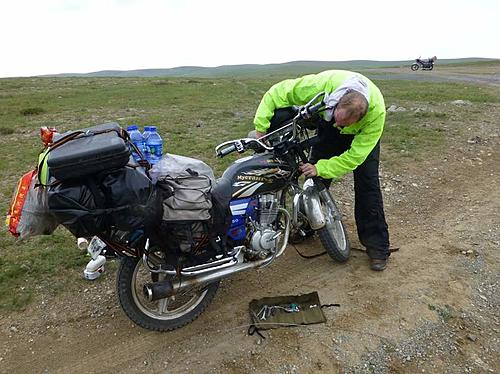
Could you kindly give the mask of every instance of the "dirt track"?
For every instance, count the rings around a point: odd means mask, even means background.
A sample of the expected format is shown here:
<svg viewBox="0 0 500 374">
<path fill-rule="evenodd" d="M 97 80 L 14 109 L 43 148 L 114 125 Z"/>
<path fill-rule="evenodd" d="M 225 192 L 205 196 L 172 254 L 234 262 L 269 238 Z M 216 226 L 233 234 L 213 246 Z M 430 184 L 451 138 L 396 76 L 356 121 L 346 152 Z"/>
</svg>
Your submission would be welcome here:
<svg viewBox="0 0 500 374">
<path fill-rule="evenodd" d="M 300 258 L 290 246 L 285 255 L 269 268 L 240 274 L 223 282 L 214 302 L 200 318 L 188 326 L 170 333 L 151 333 L 133 325 L 118 306 L 114 290 L 114 275 L 109 272 L 104 280 L 80 290 L 78 295 L 67 294 L 36 300 L 25 312 L 0 316 L 0 373 L 42 372 L 57 373 L 93 372 L 208 372 L 221 373 L 270 372 L 274 373 L 351 372 L 450 372 L 494 372 L 499 366 L 499 298 L 500 196 L 499 107 L 480 107 L 490 121 L 462 124 L 476 127 L 449 147 L 445 153 L 416 167 L 409 164 L 382 171 L 382 181 L 392 242 L 401 248 L 391 258 L 388 269 L 380 274 L 368 270 L 368 257 L 356 249 L 347 264 L 337 264 L 325 257 L 308 260 Z M 305 293 L 317 290 L 323 303 L 340 303 L 340 309 L 326 309 L 327 324 L 265 331 L 266 339 L 246 335 L 250 299 L 268 296 Z M 352 197 L 343 191 L 350 191 L 351 180 L 347 179 L 334 189 L 348 218 L 347 223 L 354 247 L 359 247 L 352 218 Z M 303 253 L 311 254 L 321 250 L 319 241 L 314 240 L 296 247 Z"/>
<path fill-rule="evenodd" d="M 447 66 L 442 68 L 437 64 L 433 71 L 424 71 L 420 70 L 413 72 L 406 66 L 398 68 L 371 69 L 369 72 L 374 73 L 378 79 L 386 79 L 409 80 L 422 81 L 463 83 L 468 82 L 478 84 L 482 84 L 495 87 L 500 87 L 500 74 L 492 68 L 486 69 L 480 66 L 458 67 Z"/>
</svg>

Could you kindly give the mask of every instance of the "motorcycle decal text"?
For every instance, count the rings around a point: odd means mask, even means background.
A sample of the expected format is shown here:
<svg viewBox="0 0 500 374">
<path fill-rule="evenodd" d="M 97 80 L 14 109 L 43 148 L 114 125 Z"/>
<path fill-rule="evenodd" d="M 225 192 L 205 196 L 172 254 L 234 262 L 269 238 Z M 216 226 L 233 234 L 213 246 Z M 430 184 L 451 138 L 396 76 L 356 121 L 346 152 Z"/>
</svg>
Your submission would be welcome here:
<svg viewBox="0 0 500 374">
<path fill-rule="evenodd" d="M 264 177 L 257 176 L 243 175 L 238 175 L 237 178 L 238 180 L 249 181 L 253 181 L 269 183 L 269 179 Z"/>
</svg>

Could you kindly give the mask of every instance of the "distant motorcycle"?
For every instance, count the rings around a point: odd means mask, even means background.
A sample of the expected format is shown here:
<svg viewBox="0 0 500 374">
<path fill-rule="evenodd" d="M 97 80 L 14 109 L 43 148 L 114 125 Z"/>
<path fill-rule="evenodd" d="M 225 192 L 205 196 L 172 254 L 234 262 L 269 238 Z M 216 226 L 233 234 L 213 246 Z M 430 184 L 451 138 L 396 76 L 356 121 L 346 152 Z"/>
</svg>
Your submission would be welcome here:
<svg viewBox="0 0 500 374">
<path fill-rule="evenodd" d="M 436 58 L 438 57 L 434 56 L 427 59 L 420 59 L 420 57 L 415 60 L 416 62 L 411 65 L 411 69 L 412 71 L 416 71 L 420 68 L 422 68 L 422 70 L 433 70 L 434 62 L 438 59 Z"/>
</svg>

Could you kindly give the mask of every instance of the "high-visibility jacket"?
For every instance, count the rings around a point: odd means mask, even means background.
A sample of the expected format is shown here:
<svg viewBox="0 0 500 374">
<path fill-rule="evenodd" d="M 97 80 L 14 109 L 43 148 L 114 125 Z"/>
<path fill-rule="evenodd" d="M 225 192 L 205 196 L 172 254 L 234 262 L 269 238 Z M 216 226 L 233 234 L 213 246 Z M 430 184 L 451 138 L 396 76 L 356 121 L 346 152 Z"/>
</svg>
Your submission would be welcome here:
<svg viewBox="0 0 500 374">
<path fill-rule="evenodd" d="M 270 125 L 270 121 L 276 109 L 298 105 L 304 105 L 318 93 L 324 91 L 328 94 L 332 93 L 347 79 L 356 75 L 368 83 L 369 95 L 369 107 L 365 116 L 357 122 L 349 126 L 340 129 L 341 134 L 355 135 L 350 148 L 339 156 L 323 160 L 319 160 L 316 165 L 318 175 L 325 178 L 338 178 L 351 171 L 362 164 L 379 140 L 383 132 L 386 111 L 383 97 L 379 89 L 367 78 L 358 73 L 340 70 L 330 70 L 315 74 L 307 75 L 299 78 L 284 80 L 272 86 L 264 95 L 254 118 L 255 129 L 260 132 L 265 133 Z"/>
</svg>

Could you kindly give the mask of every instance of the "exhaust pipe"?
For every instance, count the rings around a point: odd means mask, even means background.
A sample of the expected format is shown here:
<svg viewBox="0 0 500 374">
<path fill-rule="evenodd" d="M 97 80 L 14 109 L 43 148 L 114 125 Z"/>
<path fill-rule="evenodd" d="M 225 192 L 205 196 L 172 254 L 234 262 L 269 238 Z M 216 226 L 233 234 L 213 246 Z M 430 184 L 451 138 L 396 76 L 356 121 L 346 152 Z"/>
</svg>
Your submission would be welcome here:
<svg viewBox="0 0 500 374">
<path fill-rule="evenodd" d="M 177 292 L 196 285 L 203 284 L 209 284 L 240 272 L 255 268 L 264 267 L 270 264 L 276 258 L 282 255 L 287 246 L 290 232 L 290 217 L 288 212 L 280 207 L 280 211 L 285 215 L 286 223 L 286 227 L 284 235 L 284 240 L 277 252 L 261 260 L 249 262 L 244 262 L 244 258 L 241 249 L 237 251 L 236 262 L 232 265 L 222 264 L 207 273 L 206 269 L 198 271 L 198 275 L 183 277 L 181 272 L 181 279 L 174 282 L 167 280 L 144 284 L 143 289 L 144 296 L 150 301 L 155 301 L 164 298 L 174 296 Z"/>
<path fill-rule="evenodd" d="M 148 301 L 155 301 L 164 298 L 173 296 L 178 292 L 182 290 L 195 285 L 212 283 L 232 275 L 255 267 L 264 266 L 275 258 L 271 256 L 262 260 L 251 262 L 238 264 L 231 267 L 193 277 L 183 277 L 180 281 L 176 279 L 175 283 L 169 280 L 164 280 L 152 283 L 148 283 L 143 286 L 143 292 Z"/>
<path fill-rule="evenodd" d="M 154 301 L 168 297 L 173 295 L 173 286 L 171 280 L 163 280 L 156 282 L 152 283 L 148 283 L 143 286 L 143 293 L 148 301 Z"/>
</svg>

